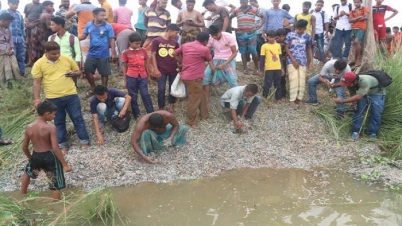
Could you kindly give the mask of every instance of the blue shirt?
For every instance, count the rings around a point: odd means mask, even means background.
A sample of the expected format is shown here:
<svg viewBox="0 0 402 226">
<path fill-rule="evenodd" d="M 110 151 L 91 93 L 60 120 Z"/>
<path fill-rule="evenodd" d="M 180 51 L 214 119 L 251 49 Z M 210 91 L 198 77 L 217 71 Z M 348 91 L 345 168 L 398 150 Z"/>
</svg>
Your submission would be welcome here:
<svg viewBox="0 0 402 226">
<path fill-rule="evenodd" d="M 112 26 L 108 23 L 105 23 L 99 26 L 95 26 L 92 21 L 87 23 L 84 29 L 84 34 L 89 35 L 90 37 L 90 45 L 89 50 L 87 56 L 93 57 L 96 58 L 108 58 L 110 57 L 109 48 L 109 39 L 114 38 L 115 36 Z"/>
<path fill-rule="evenodd" d="M 263 27 L 263 31 L 268 31 L 272 30 L 277 31 L 275 30 L 279 29 L 283 28 L 283 22 L 285 18 L 289 19 L 290 20 L 293 18 L 289 13 L 282 9 L 269 9 L 267 10 L 266 10 L 264 15 L 266 20 L 265 19 L 265 23 Z"/>
<path fill-rule="evenodd" d="M 115 98 L 118 97 L 125 97 L 126 94 L 125 93 L 115 89 L 108 89 L 107 94 L 107 98 L 105 102 L 104 103 L 106 104 L 107 108 L 111 108 L 114 104 Z M 91 114 L 97 114 L 97 105 L 102 102 L 97 99 L 95 95 L 94 95 L 91 100 L 90 103 L 90 110 Z"/>
<path fill-rule="evenodd" d="M 10 25 L 9 29 L 14 43 L 24 43 L 24 40 L 26 35 L 25 30 L 24 20 L 22 15 L 17 11 L 16 12 L 12 12 L 12 11 L 8 9 L 6 10 L 0 10 L 0 14 L 7 13 L 11 14 L 14 18 L 14 19 Z"/>
<path fill-rule="evenodd" d="M 307 52 L 306 47 L 308 46 L 312 46 L 312 41 L 311 36 L 307 33 L 305 32 L 301 35 L 299 35 L 295 32 L 289 32 L 286 37 L 285 42 L 287 44 L 289 44 L 289 49 L 292 55 L 296 60 L 300 66 L 307 66 Z M 287 61 L 288 64 L 292 64 L 290 57 L 289 58 L 288 56 Z"/>
</svg>

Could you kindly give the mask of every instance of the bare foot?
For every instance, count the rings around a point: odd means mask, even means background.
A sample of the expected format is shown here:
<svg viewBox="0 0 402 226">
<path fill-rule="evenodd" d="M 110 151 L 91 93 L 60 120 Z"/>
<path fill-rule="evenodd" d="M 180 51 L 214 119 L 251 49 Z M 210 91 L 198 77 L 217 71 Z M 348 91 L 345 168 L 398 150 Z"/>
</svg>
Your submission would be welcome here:
<svg viewBox="0 0 402 226">
<path fill-rule="evenodd" d="M 297 103 L 300 108 L 305 109 L 305 105 L 304 105 L 303 101 L 299 100 L 297 100 Z"/>
<path fill-rule="evenodd" d="M 295 110 L 297 110 L 299 106 L 297 105 L 295 101 L 290 101 L 290 103 L 291 107 Z"/>
<path fill-rule="evenodd" d="M 61 148 L 61 153 L 62 151 L 63 155 L 66 155 L 67 154 L 69 149 L 67 148 Z"/>
</svg>

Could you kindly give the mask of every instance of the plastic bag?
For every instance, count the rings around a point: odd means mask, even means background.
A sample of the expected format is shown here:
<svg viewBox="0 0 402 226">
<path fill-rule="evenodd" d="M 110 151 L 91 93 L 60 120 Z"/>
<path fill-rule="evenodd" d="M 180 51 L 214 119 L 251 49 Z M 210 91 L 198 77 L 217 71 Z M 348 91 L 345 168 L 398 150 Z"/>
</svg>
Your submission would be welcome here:
<svg viewBox="0 0 402 226">
<path fill-rule="evenodd" d="M 180 77 L 181 77 L 180 73 L 178 73 L 176 77 L 171 86 L 171 90 L 170 94 L 175 97 L 178 98 L 185 98 L 186 96 L 186 89 L 185 85 L 182 81 Z"/>
</svg>

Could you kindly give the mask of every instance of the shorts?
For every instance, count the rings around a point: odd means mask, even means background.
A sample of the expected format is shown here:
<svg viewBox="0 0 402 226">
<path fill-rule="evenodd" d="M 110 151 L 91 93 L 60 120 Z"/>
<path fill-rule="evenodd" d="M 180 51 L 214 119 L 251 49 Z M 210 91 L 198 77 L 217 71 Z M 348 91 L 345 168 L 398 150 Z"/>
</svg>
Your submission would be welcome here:
<svg viewBox="0 0 402 226">
<path fill-rule="evenodd" d="M 33 152 L 32 156 L 25 169 L 25 173 L 26 172 L 30 178 L 35 179 L 37 178 L 39 171 L 43 170 L 46 174 L 49 181 L 49 190 L 58 190 L 62 189 L 66 187 L 65 181 L 62 164 L 57 158 L 52 150 L 44 152 Z"/>
<path fill-rule="evenodd" d="M 365 30 L 361 29 L 353 29 L 351 33 L 352 42 L 356 37 L 360 42 L 363 42 L 365 34 Z"/>
<path fill-rule="evenodd" d="M 374 25 L 374 30 L 375 38 L 377 41 L 380 40 L 385 40 L 386 38 L 386 26 L 384 25 Z"/>
<path fill-rule="evenodd" d="M 236 38 L 239 49 L 240 54 L 248 54 L 257 55 L 257 33 L 255 32 L 251 32 L 249 33 L 241 33 L 243 34 L 236 33 Z"/>
<path fill-rule="evenodd" d="M 97 70 L 100 75 L 103 76 L 107 76 L 111 75 L 111 67 L 109 58 L 97 58 L 89 56 L 87 56 L 87 57 L 84 64 L 84 72 L 87 73 L 91 73 L 93 74 Z"/>
</svg>

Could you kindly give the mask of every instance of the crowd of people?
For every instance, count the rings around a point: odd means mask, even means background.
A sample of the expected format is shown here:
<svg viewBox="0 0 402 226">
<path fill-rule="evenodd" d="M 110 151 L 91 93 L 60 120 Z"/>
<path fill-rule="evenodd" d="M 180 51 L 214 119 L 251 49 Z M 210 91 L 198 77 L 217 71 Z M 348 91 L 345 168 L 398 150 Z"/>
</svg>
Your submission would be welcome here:
<svg viewBox="0 0 402 226">
<path fill-rule="evenodd" d="M 353 0 L 353 6 L 346 0 L 340 0 L 340 4 L 334 5 L 332 18 L 323 10 L 324 0 L 317 0 L 313 9 L 311 1 L 302 2 L 301 13 L 294 16 L 289 14 L 290 6 L 286 4 L 280 7 L 281 0 L 271 0 L 272 8 L 266 9 L 259 7 L 257 0 L 239 0 L 239 7 L 223 0 L 203 0 L 204 11 L 194 9 L 195 0 L 186 0 L 185 5 L 179 0 L 172 0 L 171 4 L 180 11 L 174 24 L 167 8 L 168 0 L 155 0 L 148 7 L 147 0 L 139 0 L 137 24 L 131 25 L 132 10 L 126 6 L 126 0 L 119 0 L 119 8 L 113 9 L 107 0 L 99 0 L 100 8 L 87 0 L 81 0 L 81 4 L 70 5 L 69 0 L 64 0 L 55 14 L 54 2 L 34 0 L 25 6 L 23 16 L 18 10 L 19 0 L 8 0 L 9 9 L 0 11 L 0 35 L 5 38 L 0 40 L 0 83 L 7 84 L 26 75 L 26 67 L 32 67 L 34 105 L 38 112 L 38 119 L 26 129 L 23 149 L 29 160 L 23 179 L 21 192 L 26 194 L 29 178 L 36 178 L 38 170 L 43 169 L 56 179 L 51 184 L 54 199 L 60 197 L 59 190 L 65 186 L 62 168 L 66 171 L 72 170 L 61 153 L 67 154 L 70 144 L 66 128 L 66 116 L 70 116 L 82 148 L 86 148 L 91 144 L 77 91 L 77 78 L 86 78 L 90 88 L 86 94 L 90 99 L 90 111 L 98 144 L 102 146 L 105 142 L 102 132 L 106 122 L 113 117 L 124 117 L 130 108 L 136 123 L 131 139 L 132 148 L 148 163 L 154 163 L 147 153 L 171 145 L 181 146 L 185 144 L 187 129 L 198 129 L 197 110 L 204 121 L 209 118 L 208 106 L 210 86 L 228 83 L 231 87 L 221 96 L 220 107 L 229 109 L 235 130 L 244 126 L 239 117 L 251 121 L 262 99 L 267 98 L 274 89 L 276 103 L 284 103 L 287 99 L 294 109 L 305 107 L 303 103 L 318 104 L 316 89 L 321 82 L 338 95 L 334 100 L 337 105 L 337 117 L 341 119 L 347 110 L 345 103 L 357 104 L 358 109 L 354 114 L 352 139 L 357 140 L 360 134 L 364 109 L 371 103 L 369 137 L 376 138 L 384 105 L 385 88 L 380 86 L 377 79 L 369 75 L 355 75 L 350 66 L 361 64 L 363 44 L 369 11 L 360 0 Z M 402 37 L 399 33 L 390 38 L 387 34 L 385 23 L 399 11 L 382 4 L 383 0 L 377 0 L 372 10 L 376 38 L 380 46 L 394 42 Z M 187 125 L 180 125 L 175 116 L 176 97 L 170 94 L 171 87 L 179 72 L 187 91 Z M 245 76 L 260 75 L 263 79 L 262 98 L 258 94 L 258 84 L 238 85 L 238 68 L 235 61 L 239 51 Z M 313 68 L 313 48 L 318 48 L 318 59 L 323 67 L 320 73 L 308 80 L 309 100 L 304 100 L 307 71 Z M 117 63 L 127 94 L 108 85 L 108 79 L 112 74 L 111 63 Z M 157 110 L 148 89 L 152 78 L 157 79 Z M 328 61 L 323 39 L 330 39 L 329 50 L 334 58 Z M 141 96 L 146 113 L 142 115 L 138 102 L 138 92 Z M 353 43 L 353 59 L 348 62 L 350 47 Z M 383 19 L 386 11 L 394 12 L 389 18 Z M 32 155 L 28 148 L 30 141 L 35 149 Z M 101 85 L 96 85 L 96 74 L 100 75 Z M 166 106 L 166 88 L 168 82 L 168 106 Z M 42 86 L 46 100 L 42 102 L 41 95 Z M 345 97 L 346 86 L 350 92 L 350 98 Z M 236 29 L 231 24 L 234 19 L 238 20 Z M 45 123 L 54 119 L 54 127 Z M 248 65 L 251 60 L 254 67 Z"/>
</svg>

